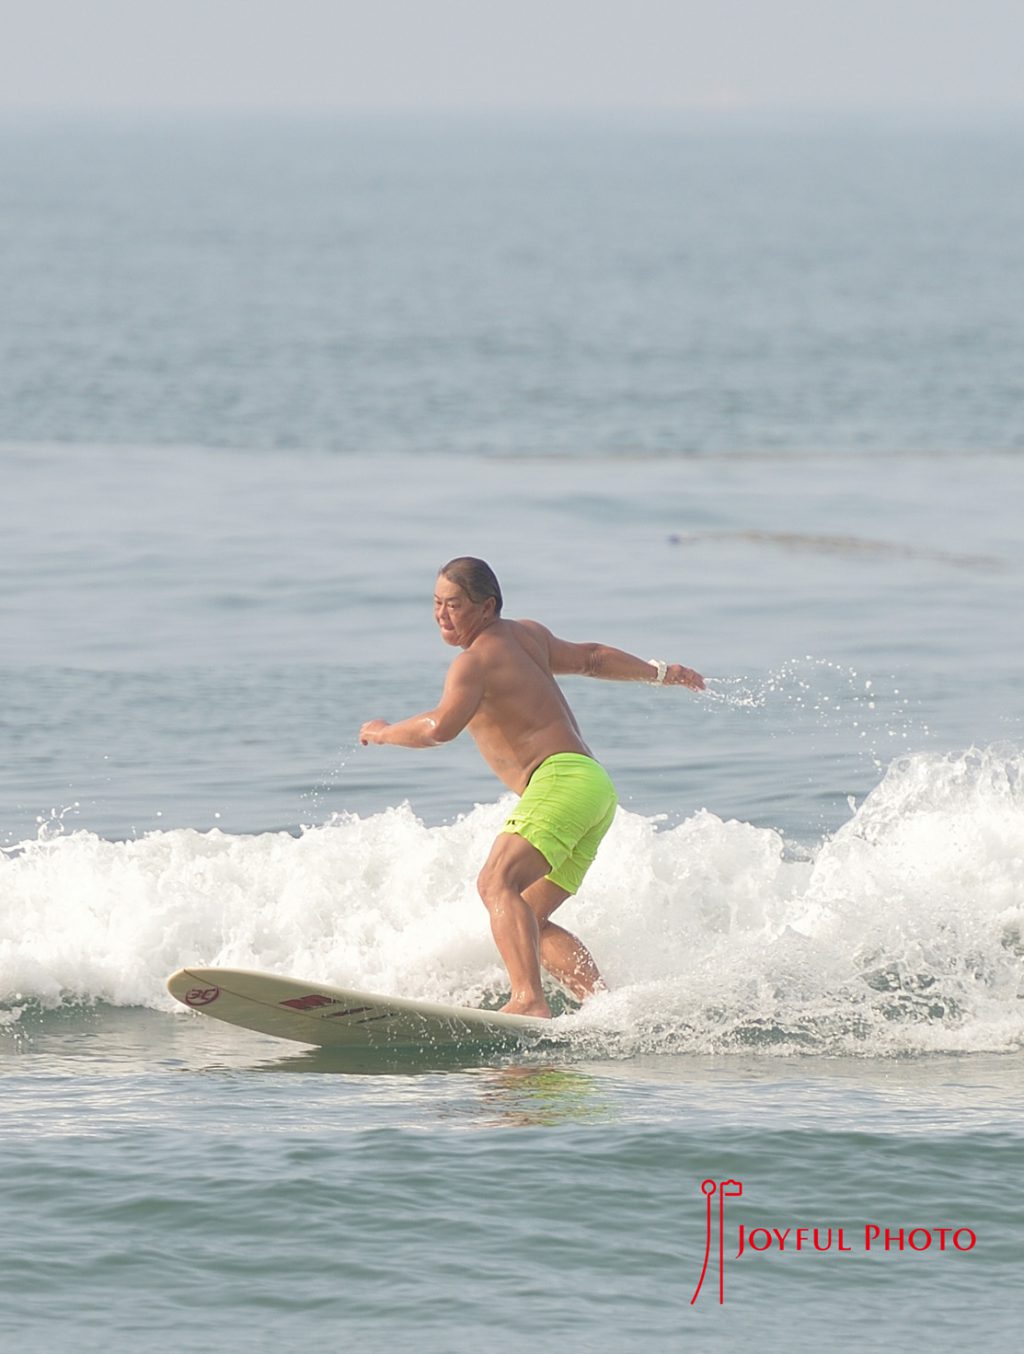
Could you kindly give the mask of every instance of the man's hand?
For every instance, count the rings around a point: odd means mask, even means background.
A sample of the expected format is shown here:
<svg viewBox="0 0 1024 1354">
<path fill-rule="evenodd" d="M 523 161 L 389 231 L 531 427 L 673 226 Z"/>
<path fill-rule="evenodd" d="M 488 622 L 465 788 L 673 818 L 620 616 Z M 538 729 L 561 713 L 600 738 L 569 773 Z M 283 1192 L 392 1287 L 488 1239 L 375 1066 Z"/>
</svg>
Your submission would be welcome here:
<svg viewBox="0 0 1024 1354">
<path fill-rule="evenodd" d="M 703 677 L 696 671 L 677 664 L 672 664 L 667 667 L 664 685 L 683 685 L 691 689 L 699 691 L 705 689 L 705 683 Z"/>
<path fill-rule="evenodd" d="M 371 744 L 381 744 L 381 733 L 389 727 L 388 721 L 376 719 L 364 723 L 360 729 L 359 740 L 363 746 Z"/>
</svg>

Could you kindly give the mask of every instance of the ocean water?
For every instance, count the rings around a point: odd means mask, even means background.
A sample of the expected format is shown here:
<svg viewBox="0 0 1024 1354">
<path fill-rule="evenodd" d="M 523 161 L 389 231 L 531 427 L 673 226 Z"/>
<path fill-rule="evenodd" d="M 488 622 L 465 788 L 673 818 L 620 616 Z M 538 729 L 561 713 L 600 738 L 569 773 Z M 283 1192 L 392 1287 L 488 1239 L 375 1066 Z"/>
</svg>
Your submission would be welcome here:
<svg viewBox="0 0 1024 1354">
<path fill-rule="evenodd" d="M 747 123 L 726 118 L 672 122 L 405 121 L 7 124 L 0 128 L 0 635 L 0 1072 L 3 1076 L 0 1334 L 23 1352 L 197 1343 L 268 1352 L 290 1341 L 452 1354 L 516 1336 L 542 1351 L 798 1350 L 1008 1344 L 1019 1333 L 1024 1091 L 1024 708 L 1021 672 L 1024 130 L 1011 124 Z M 504 985 L 473 879 L 510 802 L 465 739 L 428 752 L 358 746 L 359 724 L 429 707 L 450 659 L 430 615 L 437 565 L 462 552 L 484 555 L 502 578 L 508 614 L 701 669 L 707 693 L 566 680 L 586 738 L 616 778 L 622 810 L 581 893 L 562 910 L 595 952 L 611 990 L 560 1021 L 568 1041 L 553 1049 L 349 1060 L 175 1011 L 163 979 L 186 962 L 242 966 L 447 1001 L 492 1004 Z M 724 1217 L 721 1271 L 702 1182 L 742 1182 Z"/>
</svg>

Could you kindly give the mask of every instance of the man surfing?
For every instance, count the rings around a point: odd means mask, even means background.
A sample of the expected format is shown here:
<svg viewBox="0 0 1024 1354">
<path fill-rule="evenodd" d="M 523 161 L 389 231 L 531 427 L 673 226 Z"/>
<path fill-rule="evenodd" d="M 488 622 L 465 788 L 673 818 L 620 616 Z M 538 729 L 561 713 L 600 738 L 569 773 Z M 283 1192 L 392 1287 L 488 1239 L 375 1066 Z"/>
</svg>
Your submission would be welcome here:
<svg viewBox="0 0 1024 1354">
<path fill-rule="evenodd" d="M 642 659 L 603 644 L 562 641 L 535 620 L 503 620 L 501 587 L 489 565 L 474 557 L 459 557 L 441 568 L 435 585 L 434 616 L 445 642 L 464 651 L 450 665 L 440 701 L 434 709 L 392 724 L 379 718 L 362 724 L 360 743 L 425 748 L 447 743 L 468 728 L 489 768 L 521 798 L 495 840 L 476 885 L 489 914 L 493 937 L 509 975 L 512 993 L 505 1012 L 545 1018 L 551 1014 L 541 983 L 541 966 L 581 1001 L 605 986 L 592 956 L 579 939 L 550 920 L 552 912 L 578 890 L 613 819 L 618 799 L 610 779 L 584 742 L 574 716 L 555 677 L 574 675 L 705 689 L 701 674 L 680 665 Z"/>
</svg>

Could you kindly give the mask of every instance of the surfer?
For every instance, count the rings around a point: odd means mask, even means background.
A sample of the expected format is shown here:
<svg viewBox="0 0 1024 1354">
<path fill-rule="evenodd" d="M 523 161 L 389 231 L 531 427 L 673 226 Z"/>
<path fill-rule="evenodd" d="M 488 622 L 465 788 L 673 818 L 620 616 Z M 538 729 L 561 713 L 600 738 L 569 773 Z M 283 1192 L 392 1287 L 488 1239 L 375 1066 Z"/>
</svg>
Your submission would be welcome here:
<svg viewBox="0 0 1024 1354">
<path fill-rule="evenodd" d="M 450 665 L 440 700 L 432 710 L 392 723 L 377 718 L 361 725 L 360 743 L 425 748 L 447 743 L 468 728 L 489 768 L 520 798 L 495 841 L 476 884 L 489 913 L 493 937 L 511 980 L 511 998 L 504 1011 L 547 1018 L 551 1013 L 541 985 L 541 966 L 581 1000 L 605 986 L 592 956 L 579 939 L 550 920 L 552 913 L 578 889 L 614 816 L 617 800 L 610 778 L 590 752 L 555 676 L 574 675 L 704 689 L 701 674 L 680 665 L 642 659 L 603 644 L 565 642 L 536 621 L 502 619 L 502 592 L 492 569 L 480 559 L 460 556 L 441 568 L 435 585 L 434 616 L 444 642 L 463 651 Z"/>
</svg>

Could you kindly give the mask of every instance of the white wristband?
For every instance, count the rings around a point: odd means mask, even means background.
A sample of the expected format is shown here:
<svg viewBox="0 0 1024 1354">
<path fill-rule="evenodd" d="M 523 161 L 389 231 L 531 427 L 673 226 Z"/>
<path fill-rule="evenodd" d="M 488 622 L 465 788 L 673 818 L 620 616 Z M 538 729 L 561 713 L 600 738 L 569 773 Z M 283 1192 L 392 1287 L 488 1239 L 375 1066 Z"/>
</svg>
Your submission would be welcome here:
<svg viewBox="0 0 1024 1354">
<path fill-rule="evenodd" d="M 660 685 L 664 684 L 667 672 L 668 665 L 664 660 L 656 659 L 648 659 L 648 663 L 656 669 L 656 675 L 653 680 L 653 684 Z"/>
</svg>

